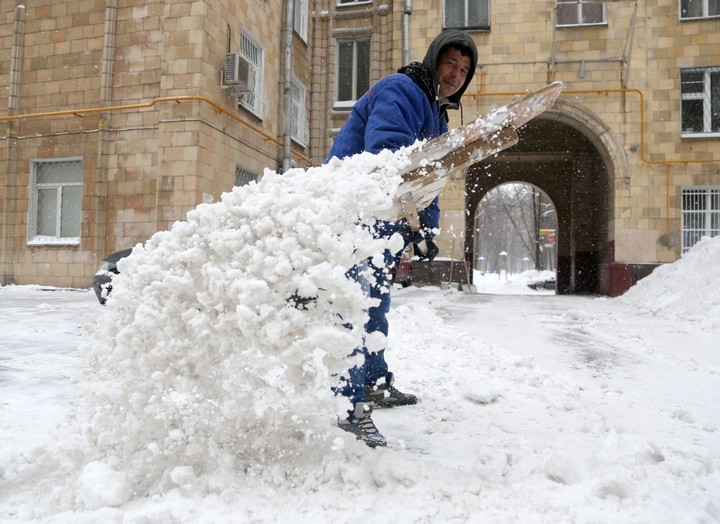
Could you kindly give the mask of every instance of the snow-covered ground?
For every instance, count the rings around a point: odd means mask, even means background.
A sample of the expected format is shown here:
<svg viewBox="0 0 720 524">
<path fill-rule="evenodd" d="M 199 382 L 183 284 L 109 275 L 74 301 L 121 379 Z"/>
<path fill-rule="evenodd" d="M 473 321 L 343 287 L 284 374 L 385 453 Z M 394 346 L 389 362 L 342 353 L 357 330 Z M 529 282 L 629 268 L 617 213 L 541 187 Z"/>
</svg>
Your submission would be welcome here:
<svg viewBox="0 0 720 524">
<path fill-rule="evenodd" d="M 703 240 L 679 262 L 659 268 L 622 297 L 560 296 L 527 288 L 526 280 L 544 275 L 476 275 L 477 294 L 431 287 L 394 289 L 388 357 L 400 388 L 419 395 L 419 405 L 375 412 L 373 417 L 390 446 L 372 450 L 336 427 L 336 416 L 348 406 L 329 392 L 360 334 L 347 326 L 362 321 L 363 291 L 344 277 L 344 270 L 380 247 L 354 219 L 386 204 L 381 180 L 361 175 L 383 169 L 382 180 L 393 180 L 392 163 L 380 155 L 353 166 L 273 177 L 226 195 L 220 203 L 201 206 L 184 222 L 154 237 L 121 264 L 121 273 L 107 307 L 100 307 L 91 291 L 9 285 L 0 290 L 0 522 L 98 523 L 389 522 L 706 523 L 720 521 L 720 240 Z M 297 297 L 318 297 L 305 305 L 292 306 Z"/>
<path fill-rule="evenodd" d="M 389 356 L 401 387 L 418 394 L 422 401 L 416 406 L 375 412 L 376 423 L 389 440 L 389 448 L 371 450 L 333 429 L 342 445 L 331 441 L 313 463 L 280 452 L 273 463 L 235 472 L 223 485 L 176 465 L 164 489 L 146 496 L 123 493 L 122 475 L 95 461 L 95 469 L 83 465 L 82 450 L 62 442 L 68 438 L 60 428 L 79 391 L 74 379 L 86 364 L 86 326 L 96 321 L 101 309 L 91 291 L 15 286 L 0 288 L 0 316 L 3 336 L 0 345 L 0 440 L 0 516 L 3 521 L 163 523 L 168 522 L 341 522 L 370 520 L 402 522 L 720 522 L 720 358 L 717 309 L 720 283 L 713 261 L 720 255 L 720 238 L 704 244 L 660 275 L 656 272 L 620 299 L 559 295 L 527 289 L 524 275 L 504 280 L 493 274 L 478 279 L 478 295 L 434 288 L 395 289 Z M 685 299 L 685 286 L 700 281 L 706 284 Z M 657 296 L 674 305 L 665 308 Z"/>
</svg>

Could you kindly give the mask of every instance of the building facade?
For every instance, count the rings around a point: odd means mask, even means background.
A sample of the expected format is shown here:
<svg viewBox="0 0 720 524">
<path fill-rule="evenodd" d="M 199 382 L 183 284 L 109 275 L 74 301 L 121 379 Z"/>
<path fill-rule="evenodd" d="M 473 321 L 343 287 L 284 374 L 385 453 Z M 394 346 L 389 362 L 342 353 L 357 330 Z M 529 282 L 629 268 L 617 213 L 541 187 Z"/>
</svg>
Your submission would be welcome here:
<svg viewBox="0 0 720 524">
<path fill-rule="evenodd" d="M 87 287 L 104 255 L 141 243 L 157 231 L 166 229 L 199 203 L 212 201 L 236 185 L 261 176 L 265 168 L 282 169 L 283 164 L 309 166 L 309 121 L 306 115 L 311 83 L 309 41 L 312 35 L 307 0 L 296 0 L 297 16 L 287 19 L 286 1 L 274 0 L 259 2 L 208 1 L 158 0 L 43 0 L 35 2 L 3 2 L 0 8 L 0 75 L 5 131 L 0 140 L 0 171 L 2 255 L 0 261 L 1 283 Z M 285 114 L 296 115 L 289 126 Z"/>
<path fill-rule="evenodd" d="M 408 38 L 410 60 L 421 60 L 429 41 L 444 27 L 460 27 L 470 31 L 479 47 L 479 62 L 475 77 L 464 98 L 462 115 L 465 122 L 519 94 L 559 79 L 566 89 L 551 111 L 521 129 L 519 145 L 456 174 L 441 195 L 441 255 L 474 264 L 479 256 L 498 256 L 475 249 L 475 213 L 485 193 L 503 183 L 520 182 L 535 185 L 550 197 L 558 214 L 557 249 L 558 293 L 620 294 L 658 264 L 675 261 L 702 237 L 720 234 L 720 14 L 717 2 L 702 0 L 606 1 L 558 0 L 493 2 L 489 0 L 410 0 L 394 3 L 394 26 L 408 30 L 408 36 L 394 32 L 394 42 Z M 316 25 L 317 39 L 340 43 L 356 25 L 369 33 L 382 27 L 368 16 L 385 5 L 381 2 L 344 2 L 326 8 L 322 25 Z M 342 107 L 337 103 L 324 111 L 329 135 L 342 121 Z M 386 37 L 371 35 L 370 49 L 384 49 Z M 393 71 L 402 45 L 393 47 Z M 452 115 L 451 126 L 461 123 L 461 115 Z M 357 41 L 367 37 L 360 32 L 352 37 Z"/>
<path fill-rule="evenodd" d="M 0 8 L 0 75 L 5 132 L 0 139 L 1 283 L 86 287 L 102 256 L 143 241 L 200 203 L 214 200 L 235 185 L 262 176 L 263 170 L 320 164 L 354 102 L 372 83 L 407 62 L 421 60 L 429 43 L 444 27 L 465 27 L 477 42 L 480 57 L 476 75 L 463 100 L 463 111 L 451 114 L 451 126 L 466 122 L 517 95 L 559 79 L 566 89 L 551 111 L 521 129 L 517 146 L 454 175 L 441 195 L 441 258 L 474 262 L 480 254 L 475 245 L 474 215 L 485 193 L 503 183 L 520 182 L 534 185 L 550 197 L 558 216 L 557 247 L 558 292 L 619 294 L 655 265 L 674 261 L 703 236 L 720 233 L 720 14 L 715 0 L 669 0 L 588 2 L 575 0 L 376 0 L 158 1 L 109 0 L 45 0 L 26 5 L 5 1 Z M 233 66 L 242 71 L 243 82 L 234 82 Z"/>
</svg>

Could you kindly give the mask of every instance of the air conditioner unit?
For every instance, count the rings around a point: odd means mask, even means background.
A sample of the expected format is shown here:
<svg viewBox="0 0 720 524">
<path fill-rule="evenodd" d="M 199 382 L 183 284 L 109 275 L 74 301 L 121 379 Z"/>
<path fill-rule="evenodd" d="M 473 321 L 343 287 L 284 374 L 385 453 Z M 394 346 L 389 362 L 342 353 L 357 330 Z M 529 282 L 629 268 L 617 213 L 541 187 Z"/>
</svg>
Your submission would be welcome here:
<svg viewBox="0 0 720 524">
<path fill-rule="evenodd" d="M 254 91 L 255 70 L 255 66 L 239 53 L 228 53 L 226 56 L 226 62 L 223 77 L 223 87 L 230 87 L 246 92 L 250 92 Z"/>
</svg>

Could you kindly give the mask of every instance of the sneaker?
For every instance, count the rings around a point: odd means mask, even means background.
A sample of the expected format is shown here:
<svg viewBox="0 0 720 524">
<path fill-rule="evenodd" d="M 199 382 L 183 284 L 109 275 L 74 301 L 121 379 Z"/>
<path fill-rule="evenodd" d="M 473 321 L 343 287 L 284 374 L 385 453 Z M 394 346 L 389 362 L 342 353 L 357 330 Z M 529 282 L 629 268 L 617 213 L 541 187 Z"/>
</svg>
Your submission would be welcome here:
<svg viewBox="0 0 720 524">
<path fill-rule="evenodd" d="M 353 412 L 345 419 L 338 420 L 338 427 L 346 431 L 354 434 L 358 440 L 362 440 L 368 446 L 372 448 L 379 447 L 384 447 L 388 444 L 385 439 L 375 426 L 371 418 L 372 408 L 365 408 L 364 404 L 360 403 L 355 406 Z"/>
<path fill-rule="evenodd" d="M 411 394 L 407 394 L 400 391 L 392 385 L 394 378 L 392 373 L 389 373 L 385 383 L 374 386 L 365 386 L 365 398 L 368 403 L 375 407 L 381 408 L 417 404 L 417 397 Z"/>
</svg>

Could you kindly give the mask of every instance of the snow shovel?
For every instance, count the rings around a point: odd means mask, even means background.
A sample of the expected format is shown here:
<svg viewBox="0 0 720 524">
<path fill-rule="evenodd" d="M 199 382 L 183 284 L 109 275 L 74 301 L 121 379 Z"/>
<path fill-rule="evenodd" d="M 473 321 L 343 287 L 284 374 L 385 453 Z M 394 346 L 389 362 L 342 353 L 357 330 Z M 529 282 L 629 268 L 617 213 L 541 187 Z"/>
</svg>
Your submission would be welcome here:
<svg viewBox="0 0 720 524">
<path fill-rule="evenodd" d="M 403 181 L 398 187 L 394 205 L 389 209 L 379 214 L 378 219 L 395 221 L 406 218 L 412 227 L 420 228 L 416 211 L 426 208 L 443 189 L 451 173 L 515 145 L 519 140 L 516 130 L 551 107 L 559 95 L 563 86 L 562 82 L 554 82 L 476 118 L 473 122 L 453 129 L 434 139 L 425 143 L 410 155 L 410 164 L 402 175 Z"/>
<path fill-rule="evenodd" d="M 453 269 L 454 263 L 454 256 L 455 236 L 453 236 L 451 247 L 450 268 L 449 273 L 449 277 L 447 282 L 441 282 L 440 286 L 443 290 L 452 288 Z"/>
<path fill-rule="evenodd" d="M 470 294 L 477 293 L 477 289 L 476 286 L 470 283 L 470 275 L 468 265 L 468 261 L 464 259 L 464 266 L 466 279 L 466 283 L 462 284 L 460 290 L 465 293 Z"/>
</svg>

